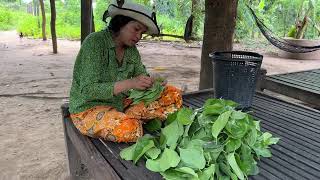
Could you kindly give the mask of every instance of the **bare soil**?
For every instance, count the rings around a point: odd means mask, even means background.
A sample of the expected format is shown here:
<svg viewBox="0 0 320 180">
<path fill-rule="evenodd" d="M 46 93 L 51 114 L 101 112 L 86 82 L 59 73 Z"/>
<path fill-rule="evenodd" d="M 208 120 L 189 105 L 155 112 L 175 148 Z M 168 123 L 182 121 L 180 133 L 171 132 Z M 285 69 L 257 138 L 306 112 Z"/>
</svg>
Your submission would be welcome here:
<svg viewBox="0 0 320 180">
<path fill-rule="evenodd" d="M 67 100 L 72 78 L 72 72 L 74 61 L 80 46 L 80 41 L 58 40 L 58 54 L 52 54 L 51 41 L 44 41 L 24 38 L 20 39 L 15 31 L 0 32 L 0 155 L 0 180 L 11 179 L 68 179 L 66 155 L 60 111 L 60 106 Z M 159 73 L 167 78 L 169 83 L 179 87 L 187 87 L 185 91 L 194 91 L 198 89 L 200 67 L 201 47 L 199 43 L 188 45 L 183 43 L 142 41 L 138 45 L 143 61 L 150 73 Z M 301 60 L 283 59 L 276 56 L 277 50 L 269 46 L 262 48 L 255 45 L 248 47 L 235 43 L 234 50 L 251 50 L 264 55 L 263 67 L 267 69 L 268 74 L 275 74 L 320 68 L 320 60 Z"/>
</svg>

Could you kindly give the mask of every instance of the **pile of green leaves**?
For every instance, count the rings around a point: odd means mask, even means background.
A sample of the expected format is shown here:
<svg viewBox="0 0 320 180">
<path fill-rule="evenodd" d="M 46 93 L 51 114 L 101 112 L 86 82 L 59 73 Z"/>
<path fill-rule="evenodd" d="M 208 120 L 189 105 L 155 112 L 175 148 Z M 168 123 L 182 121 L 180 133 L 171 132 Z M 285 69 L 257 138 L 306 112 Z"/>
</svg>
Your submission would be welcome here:
<svg viewBox="0 0 320 180">
<path fill-rule="evenodd" d="M 147 105 L 156 100 L 160 97 L 161 93 L 164 89 L 164 87 L 160 84 L 164 81 L 163 80 L 162 78 L 157 78 L 154 83 L 152 87 L 146 90 L 136 90 L 134 89 L 130 91 L 130 94 L 128 98 L 133 100 L 133 101 L 132 105 L 137 104 L 143 101 L 145 104 L 146 105 Z"/>
<path fill-rule="evenodd" d="M 126 160 L 131 160 L 135 163 L 143 156 L 146 160 L 146 166 L 149 170 L 160 173 L 166 179 L 191 179 L 198 180 L 221 179 L 247 179 L 249 175 L 255 175 L 259 173 L 257 162 L 261 157 L 271 157 L 269 146 L 278 142 L 279 138 L 273 138 L 271 134 L 267 132 L 263 133 L 260 130 L 259 121 L 254 120 L 252 116 L 246 113 L 234 110 L 237 104 L 232 101 L 217 99 L 208 99 L 201 109 L 192 110 L 184 107 L 175 113 L 168 116 L 163 128 L 157 123 L 151 122 L 157 128 L 154 128 L 155 132 L 160 131 L 155 135 L 146 134 L 142 137 L 133 145 L 121 151 L 120 156 Z"/>
</svg>

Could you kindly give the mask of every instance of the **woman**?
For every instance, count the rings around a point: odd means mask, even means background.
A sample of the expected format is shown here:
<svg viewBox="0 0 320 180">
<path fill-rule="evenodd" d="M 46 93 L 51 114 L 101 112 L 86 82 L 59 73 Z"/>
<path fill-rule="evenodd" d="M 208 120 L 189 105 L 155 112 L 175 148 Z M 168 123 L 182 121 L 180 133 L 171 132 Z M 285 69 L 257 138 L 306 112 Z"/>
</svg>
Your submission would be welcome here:
<svg viewBox="0 0 320 180">
<path fill-rule="evenodd" d="M 142 6 L 125 1 L 124 3 L 112 4 L 108 7 L 107 14 L 112 18 L 107 29 L 102 31 L 90 34 L 83 43 L 77 57 L 74 68 L 73 80 L 70 95 L 70 105 L 69 109 L 72 121 L 82 134 L 94 137 L 99 137 L 116 142 L 132 142 L 136 141 L 138 137 L 142 136 L 142 123 L 136 118 L 122 113 L 125 105 L 126 93 L 129 89 L 145 90 L 153 85 L 153 79 L 149 77 L 143 64 L 142 64 L 140 55 L 135 45 L 141 38 L 143 33 L 147 33 L 153 35 L 159 33 L 159 29 L 152 17 L 152 13 Z"/>
</svg>

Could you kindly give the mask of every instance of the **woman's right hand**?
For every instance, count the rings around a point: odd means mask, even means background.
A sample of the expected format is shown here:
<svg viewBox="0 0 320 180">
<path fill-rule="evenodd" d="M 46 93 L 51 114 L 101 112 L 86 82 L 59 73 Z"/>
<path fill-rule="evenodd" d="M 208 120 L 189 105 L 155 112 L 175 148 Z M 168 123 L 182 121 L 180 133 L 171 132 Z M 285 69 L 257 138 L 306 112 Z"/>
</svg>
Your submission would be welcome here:
<svg viewBox="0 0 320 180">
<path fill-rule="evenodd" d="M 130 85 L 132 89 L 144 90 L 151 87 L 153 84 L 153 79 L 151 77 L 143 75 L 138 75 L 140 76 L 135 77 L 130 80 Z"/>
</svg>

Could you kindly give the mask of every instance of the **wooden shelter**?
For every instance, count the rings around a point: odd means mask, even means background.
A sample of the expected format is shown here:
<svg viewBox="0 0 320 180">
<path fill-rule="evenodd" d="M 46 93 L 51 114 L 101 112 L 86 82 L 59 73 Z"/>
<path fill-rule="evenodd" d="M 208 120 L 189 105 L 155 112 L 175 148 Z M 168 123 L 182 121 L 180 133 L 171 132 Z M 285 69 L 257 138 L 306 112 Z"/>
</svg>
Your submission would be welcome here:
<svg viewBox="0 0 320 180">
<path fill-rule="evenodd" d="M 92 4 L 92 0 L 81 0 L 81 44 L 85 38 L 92 32 L 94 32 L 93 12 Z"/>
</svg>

